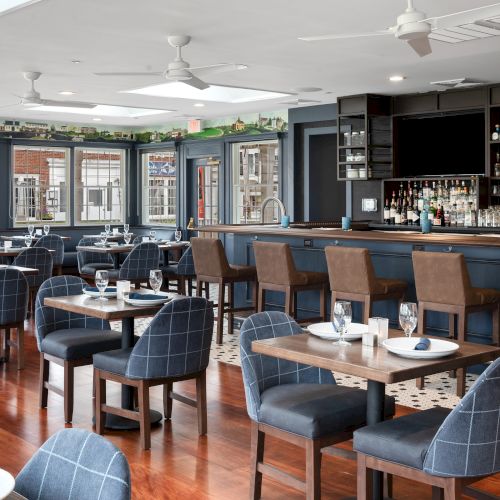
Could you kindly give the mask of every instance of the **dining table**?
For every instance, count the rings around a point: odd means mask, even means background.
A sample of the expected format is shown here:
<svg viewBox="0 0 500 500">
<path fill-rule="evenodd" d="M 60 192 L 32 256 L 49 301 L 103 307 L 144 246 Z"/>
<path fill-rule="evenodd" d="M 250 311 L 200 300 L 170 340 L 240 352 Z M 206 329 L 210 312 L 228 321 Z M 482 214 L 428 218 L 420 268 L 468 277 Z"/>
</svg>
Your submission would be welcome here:
<svg viewBox="0 0 500 500">
<path fill-rule="evenodd" d="M 123 300 L 115 298 L 108 298 L 104 302 L 83 293 L 79 295 L 52 297 L 46 297 L 43 305 L 66 311 L 85 315 L 109 321 L 120 320 L 122 325 L 121 348 L 125 349 L 134 346 L 134 318 L 154 316 L 164 305 L 142 305 L 138 306 L 129 304 Z M 139 428 L 139 422 L 115 415 L 107 414 L 105 427 L 117 430 L 127 430 Z M 121 405 L 123 409 L 134 410 L 133 397 L 133 388 L 122 384 L 121 397 Z M 162 414 L 151 409 L 151 424 L 162 421 Z M 182 296 L 170 292 L 168 297 L 174 300 Z M 151 293 L 150 290 L 143 289 L 138 293 Z"/>
<path fill-rule="evenodd" d="M 15 241 L 24 242 L 27 235 L 1 235 L 0 237 L 2 240 L 11 241 Z M 45 235 L 41 234 L 38 234 L 40 235 L 33 235 L 32 237 L 32 242 L 36 242 Z M 60 236 L 62 240 L 67 241 L 71 240 L 71 236 L 66 236 L 58 235 Z M 51 233 L 54 234 L 56 233 Z"/>
<path fill-rule="evenodd" d="M 458 350 L 452 355 L 436 359 L 410 359 L 390 353 L 384 346 L 368 346 L 359 341 L 353 341 L 349 346 L 336 346 L 332 341 L 319 338 L 308 333 L 253 341 L 252 350 L 257 353 L 277 358 L 314 366 L 332 371 L 367 379 L 367 426 L 384 420 L 384 411 L 385 389 L 386 385 L 419 378 L 424 376 L 453 370 L 464 369 L 468 366 L 490 362 L 500 356 L 500 347 L 468 342 L 456 342 L 459 346 Z M 377 471 L 373 471 L 373 500 L 380 500 L 383 496 L 383 474 Z M 401 337 L 403 332 L 396 330 L 389 330 L 389 338 Z M 438 338 L 425 336 L 430 339 Z"/>
<path fill-rule="evenodd" d="M 5 265 L 0 265 L 0 269 L 15 269 L 21 272 L 23 275 L 28 276 L 33 276 L 39 274 L 39 269 L 37 268 L 32 268 L 19 266 Z"/>
<path fill-rule="evenodd" d="M 119 232 L 117 233 L 112 233 L 108 234 L 107 239 L 109 241 L 122 241 L 124 238 L 124 234 L 126 233 Z M 101 234 L 87 234 L 82 236 L 84 237 L 82 238 L 89 239 L 95 239 L 97 240 L 101 238 Z M 134 233 L 127 233 L 131 236 L 131 241 L 134 237 Z"/>
</svg>

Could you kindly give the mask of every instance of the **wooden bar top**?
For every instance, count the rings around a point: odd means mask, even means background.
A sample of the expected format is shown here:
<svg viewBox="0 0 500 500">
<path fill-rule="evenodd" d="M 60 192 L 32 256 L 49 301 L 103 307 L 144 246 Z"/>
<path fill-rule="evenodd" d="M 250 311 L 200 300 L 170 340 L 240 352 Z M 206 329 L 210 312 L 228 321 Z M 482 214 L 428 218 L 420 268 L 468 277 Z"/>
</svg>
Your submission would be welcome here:
<svg viewBox="0 0 500 500">
<path fill-rule="evenodd" d="M 278 225 L 271 224 L 239 225 L 225 225 L 221 224 L 194 228 L 195 231 L 217 233 L 229 233 L 245 235 L 261 235 L 285 237 L 298 237 L 312 239 L 320 239 L 341 240 L 345 239 L 354 240 L 422 244 L 466 246 L 500 247 L 500 234 L 482 235 L 470 235 L 446 233 L 437 233 L 423 234 L 418 231 L 386 231 L 378 230 L 356 231 L 344 231 L 338 228 L 313 228 L 309 229 L 299 228 L 282 228 Z"/>
</svg>

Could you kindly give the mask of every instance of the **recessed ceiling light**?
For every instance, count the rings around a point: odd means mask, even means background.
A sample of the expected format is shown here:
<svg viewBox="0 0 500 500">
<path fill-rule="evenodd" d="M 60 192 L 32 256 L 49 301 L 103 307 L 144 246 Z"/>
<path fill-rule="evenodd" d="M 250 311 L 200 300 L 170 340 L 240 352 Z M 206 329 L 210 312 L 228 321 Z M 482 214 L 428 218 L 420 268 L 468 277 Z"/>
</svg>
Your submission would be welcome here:
<svg viewBox="0 0 500 500">
<path fill-rule="evenodd" d="M 318 92 L 322 90 L 321 88 L 317 87 L 298 87 L 294 89 L 292 89 L 296 92 L 301 93 Z"/>
<path fill-rule="evenodd" d="M 129 93 L 161 97 L 188 99 L 199 101 L 210 101 L 230 103 L 243 103 L 288 97 L 292 94 L 263 90 L 236 87 L 213 85 L 203 91 L 180 82 L 171 82 L 132 90 L 122 91 L 124 93 Z"/>
<path fill-rule="evenodd" d="M 75 95 L 76 93 L 77 92 L 66 90 L 61 91 L 57 92 L 61 95 Z"/>
<path fill-rule="evenodd" d="M 81 108 L 66 106 L 41 105 L 34 109 L 34 111 L 42 111 L 77 114 L 99 116 L 133 118 L 170 113 L 170 110 L 119 106 L 107 105 L 99 105 L 89 108 Z"/>
<path fill-rule="evenodd" d="M 94 116 L 93 121 L 102 121 L 102 118 L 96 117 L 95 118 Z"/>
<path fill-rule="evenodd" d="M 392 82 L 398 82 L 402 81 L 407 78 L 406 77 L 402 75 L 393 75 L 389 77 L 389 80 Z"/>
<path fill-rule="evenodd" d="M 80 64 L 81 62 L 81 60 L 75 59 L 71 61 L 73 64 Z"/>
<path fill-rule="evenodd" d="M 205 104 L 203 103 L 196 103 L 192 106 L 197 107 L 205 107 Z"/>
<path fill-rule="evenodd" d="M 0 4 L 0 14 L 5 14 L 12 11 L 25 7 L 31 4 L 39 2 L 41 0 L 3 0 Z"/>
</svg>

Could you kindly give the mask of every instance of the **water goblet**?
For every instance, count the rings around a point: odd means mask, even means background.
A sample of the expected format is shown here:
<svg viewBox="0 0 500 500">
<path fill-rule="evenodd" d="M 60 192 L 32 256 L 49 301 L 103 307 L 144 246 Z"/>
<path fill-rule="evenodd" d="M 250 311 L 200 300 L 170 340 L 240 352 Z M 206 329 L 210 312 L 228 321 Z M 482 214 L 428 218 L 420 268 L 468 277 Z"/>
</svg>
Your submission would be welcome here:
<svg viewBox="0 0 500 500">
<path fill-rule="evenodd" d="M 154 291 L 155 295 L 157 294 L 161 287 L 163 279 L 162 271 L 157 269 L 158 270 L 150 270 L 149 283 L 151 287 Z"/>
<path fill-rule="evenodd" d="M 182 232 L 180 228 L 178 228 L 175 232 L 174 236 L 175 240 L 177 243 L 181 241 L 182 237 Z"/>
<path fill-rule="evenodd" d="M 149 235 L 150 242 L 151 241 L 155 241 L 156 239 L 156 231 L 152 230 L 150 230 Z"/>
<path fill-rule="evenodd" d="M 128 234 L 129 232 L 129 224 L 124 224 L 123 228 L 124 230 L 124 234 Z"/>
<path fill-rule="evenodd" d="M 399 317 L 399 322 L 407 337 L 411 337 L 412 334 L 417 325 L 417 317 L 418 319 L 417 310 L 417 304 L 410 302 L 404 302 L 400 304 Z"/>
<path fill-rule="evenodd" d="M 24 240 L 26 247 L 30 247 L 32 243 L 32 237 L 30 233 L 29 235 L 25 235 Z"/>
<path fill-rule="evenodd" d="M 111 232 L 111 228 L 110 224 L 106 224 L 105 227 L 105 231 L 107 235 L 108 233 L 108 236 Z"/>
<path fill-rule="evenodd" d="M 101 243 L 103 246 L 106 245 L 108 234 L 104 231 L 100 233 L 100 239 Z"/>
<path fill-rule="evenodd" d="M 48 235 L 50 231 L 50 226 L 47 224 L 43 226 L 43 231 L 45 235 Z"/>
<path fill-rule="evenodd" d="M 31 237 L 32 235 L 33 237 L 33 234 L 35 230 L 35 228 L 33 224 L 29 224 L 28 227 L 28 231 Z"/>
<path fill-rule="evenodd" d="M 95 282 L 96 286 L 99 290 L 100 296 L 98 300 L 103 301 L 107 301 L 107 298 L 104 297 L 104 293 L 107 287 L 109 282 L 109 278 L 108 271 L 104 270 L 97 270 L 95 274 Z"/>
<path fill-rule="evenodd" d="M 132 235 L 130 233 L 126 232 L 124 235 L 124 240 L 125 244 L 129 245 L 128 244 L 130 243 L 131 237 Z"/>
<path fill-rule="evenodd" d="M 336 301 L 335 304 L 333 313 L 334 315 L 334 327 L 339 333 L 339 339 L 333 343 L 336 345 L 343 346 L 350 346 L 351 344 L 345 340 L 345 334 L 348 327 L 352 320 L 352 307 L 350 302 L 346 301 Z"/>
</svg>

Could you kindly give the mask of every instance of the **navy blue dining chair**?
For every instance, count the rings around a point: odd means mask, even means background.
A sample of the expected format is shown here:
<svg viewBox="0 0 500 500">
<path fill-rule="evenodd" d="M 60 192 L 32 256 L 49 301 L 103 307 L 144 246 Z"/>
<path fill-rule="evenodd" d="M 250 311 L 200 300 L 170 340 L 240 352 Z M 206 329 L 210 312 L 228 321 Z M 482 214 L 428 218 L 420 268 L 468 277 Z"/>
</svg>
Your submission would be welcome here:
<svg viewBox="0 0 500 500">
<path fill-rule="evenodd" d="M 49 500 L 68 500 L 72 499 L 85 500 L 131 500 L 131 478 L 129 465 L 125 456 L 114 444 L 97 434 L 81 429 L 62 429 L 49 438 L 35 453 L 16 477 L 14 491 L 26 499 Z"/>
<path fill-rule="evenodd" d="M 77 256 L 78 268 L 80 276 L 87 279 L 94 279 L 96 270 L 112 270 L 114 267 L 113 257 L 109 254 L 92 251 L 92 248 L 95 248 L 94 244 L 98 241 L 96 238 L 81 238 L 78 244 L 79 247 L 89 247 L 88 251 L 77 250 Z"/>
<path fill-rule="evenodd" d="M 240 348 L 243 380 L 245 391 L 247 410 L 251 420 L 251 498 L 260 499 L 263 473 L 281 482 L 287 477 L 288 483 L 305 491 L 307 499 L 319 499 L 321 494 L 321 449 L 351 439 L 353 430 L 366 424 L 367 394 L 364 390 L 337 385 L 332 372 L 320 368 L 263 355 L 252 351 L 252 341 L 302 334 L 303 330 L 294 320 L 283 312 L 269 311 L 252 315 L 243 322 L 240 333 Z M 306 449 L 306 482 L 302 481 L 264 462 L 265 435 L 271 435 Z M 385 397 L 385 414 L 388 419 L 395 414 L 395 398 Z"/>
<path fill-rule="evenodd" d="M 53 275 L 62 275 L 62 267 L 64 259 L 64 242 L 60 235 L 55 234 L 51 233 L 43 236 L 34 244 L 34 247 L 41 247 L 45 248 L 49 250 L 54 250 L 54 253 L 51 254 L 53 261 Z"/>
<path fill-rule="evenodd" d="M 188 297 L 174 300 L 167 304 L 158 312 L 134 347 L 96 354 L 93 358 L 96 387 L 96 432 L 103 434 L 105 413 L 117 414 L 139 422 L 141 445 L 145 451 L 151 447 L 151 429 L 149 403 L 149 387 L 164 385 L 164 413 L 166 420 L 171 418 L 173 399 L 195 406 L 198 412 L 198 433 L 203 436 L 207 432 L 206 371 L 208 364 L 213 331 L 213 304 L 205 299 Z M 115 381 L 138 389 L 139 411 L 110 407 L 106 402 L 106 380 Z M 192 400 L 173 391 L 174 382 L 188 379 L 196 379 L 196 400 Z"/>
<path fill-rule="evenodd" d="M 35 329 L 37 344 L 40 354 L 40 379 L 39 383 L 40 407 L 46 408 L 49 390 L 63 396 L 65 422 L 72 422 L 74 391 L 74 368 L 92 364 L 92 355 L 98 352 L 117 349 L 121 346 L 121 333 L 112 330 L 108 321 L 78 313 L 64 311 L 44 304 L 44 300 L 49 297 L 55 297 L 79 295 L 87 284 L 82 278 L 74 276 L 58 276 L 49 279 L 42 284 L 36 297 L 35 322 Z M 50 367 L 50 361 L 64 367 L 64 386 L 63 391 L 49 383 Z"/>
<path fill-rule="evenodd" d="M 162 267 L 162 271 L 168 287 L 168 285 L 170 280 L 177 280 L 177 290 L 179 294 L 186 295 L 186 282 L 188 286 L 187 289 L 189 295 L 191 296 L 193 287 L 192 281 L 196 275 L 191 245 L 184 252 L 179 260 L 177 264 L 169 264 L 168 266 Z"/>
</svg>

